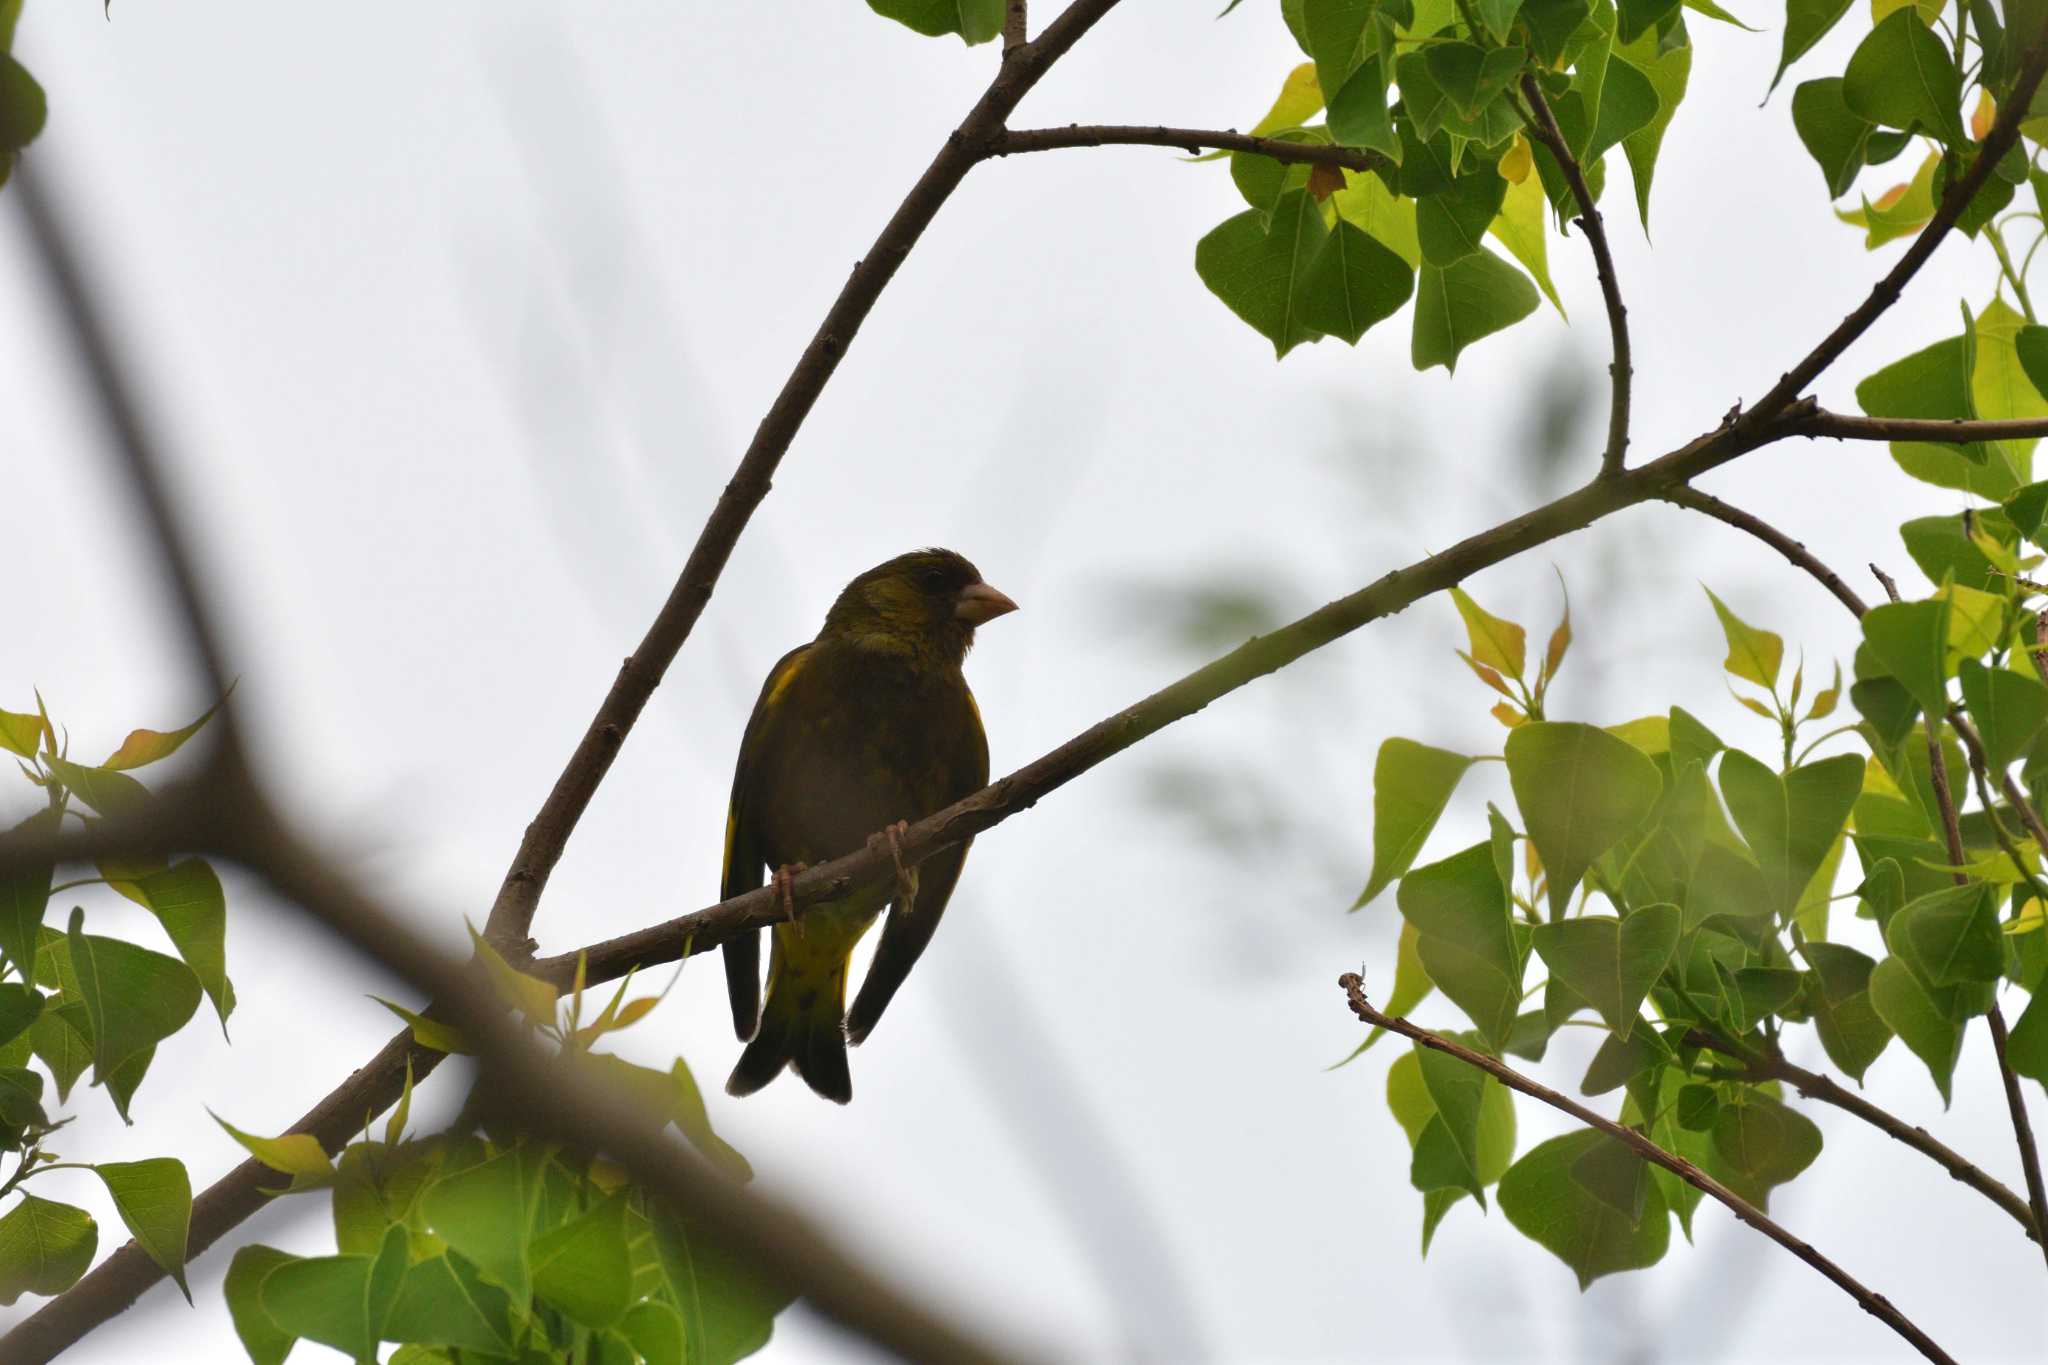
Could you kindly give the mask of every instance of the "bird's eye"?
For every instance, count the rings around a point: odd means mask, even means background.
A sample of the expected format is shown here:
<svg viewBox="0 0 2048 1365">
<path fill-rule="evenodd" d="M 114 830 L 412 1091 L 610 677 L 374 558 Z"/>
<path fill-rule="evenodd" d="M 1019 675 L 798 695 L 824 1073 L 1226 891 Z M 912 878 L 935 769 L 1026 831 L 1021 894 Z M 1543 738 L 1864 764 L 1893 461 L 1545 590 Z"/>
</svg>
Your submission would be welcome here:
<svg viewBox="0 0 2048 1365">
<path fill-rule="evenodd" d="M 934 567 L 922 571 L 921 578 L 924 583 L 929 586 L 938 586 L 943 582 L 945 575 L 943 570 Z"/>
</svg>

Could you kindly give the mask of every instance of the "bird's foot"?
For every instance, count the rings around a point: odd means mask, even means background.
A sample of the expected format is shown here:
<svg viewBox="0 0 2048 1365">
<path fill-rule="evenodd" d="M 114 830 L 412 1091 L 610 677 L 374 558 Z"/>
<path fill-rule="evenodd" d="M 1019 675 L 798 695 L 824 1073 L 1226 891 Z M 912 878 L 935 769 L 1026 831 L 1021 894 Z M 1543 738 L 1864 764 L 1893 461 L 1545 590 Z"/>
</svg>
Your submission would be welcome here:
<svg viewBox="0 0 2048 1365">
<path fill-rule="evenodd" d="M 870 849 L 877 849 L 886 842 L 894 865 L 897 891 L 896 902 L 899 909 L 907 916 L 913 910 L 918 884 L 915 868 L 906 867 L 902 857 L 901 840 L 908 835 L 908 821 L 898 820 L 868 839 Z"/>
<path fill-rule="evenodd" d="M 781 901 L 784 920 L 792 925 L 800 937 L 803 931 L 802 921 L 798 918 L 793 899 L 793 881 L 808 870 L 806 864 L 799 862 L 778 867 L 773 875 L 773 882 Z"/>
</svg>

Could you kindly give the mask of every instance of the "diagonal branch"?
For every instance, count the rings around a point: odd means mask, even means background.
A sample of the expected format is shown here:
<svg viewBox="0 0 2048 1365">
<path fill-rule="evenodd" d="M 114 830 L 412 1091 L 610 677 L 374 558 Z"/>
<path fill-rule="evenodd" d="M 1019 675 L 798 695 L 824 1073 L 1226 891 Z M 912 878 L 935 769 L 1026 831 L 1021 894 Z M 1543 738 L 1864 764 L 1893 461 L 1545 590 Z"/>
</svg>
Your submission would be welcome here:
<svg viewBox="0 0 2048 1365">
<path fill-rule="evenodd" d="M 1558 164 L 1579 207 L 1579 222 L 1593 255 L 1607 315 L 1612 342 L 1610 423 L 1601 465 L 1601 476 L 1611 478 L 1623 473 L 1629 436 L 1632 381 L 1632 359 L 1626 312 L 1603 219 L 1578 160 L 1561 131 L 1534 75 L 1524 74 L 1520 87 L 1529 107 L 1529 127 Z"/>
<path fill-rule="evenodd" d="M 767 492 L 780 462 L 873 306 L 916 242 L 1025 94 L 1118 0 L 1076 0 L 1033 42 L 1011 46 L 993 82 L 945 142 L 847 280 L 771 405 L 709 517 L 666 601 L 633 654 L 626 659 L 603 702 L 521 842 L 490 911 L 486 933 L 516 960 L 526 955 L 524 943 L 546 884 L 576 826 L 635 722 L 703 611 L 738 538 Z"/>
<path fill-rule="evenodd" d="M 1794 540 L 1754 515 L 1689 486 L 1671 489 L 1664 496 L 1664 501 L 1705 514 L 1764 541 L 1794 565 L 1812 576 L 1859 618 L 1866 612 L 1866 605 L 1841 577 L 1806 549 L 1803 543 Z"/>
<path fill-rule="evenodd" d="M 1889 1326 L 1929 1360 L 1953 1363 L 1953 1359 L 1882 1295 L 1874 1293 L 1808 1243 L 1799 1238 L 1690 1161 L 1669 1152 L 1643 1134 L 1615 1122 L 1494 1059 L 1409 1022 L 1406 1018 L 1386 1015 L 1368 1002 L 1360 976 L 1349 972 L 1338 979 L 1352 1010 L 1363 1022 L 1400 1034 L 1485 1072 L 1512 1089 L 1529 1096 L 1626 1145 L 1640 1157 L 1664 1169 L 1728 1207 L 1736 1217 L 1766 1235 L 1849 1293 L 1862 1308 Z"/>
</svg>

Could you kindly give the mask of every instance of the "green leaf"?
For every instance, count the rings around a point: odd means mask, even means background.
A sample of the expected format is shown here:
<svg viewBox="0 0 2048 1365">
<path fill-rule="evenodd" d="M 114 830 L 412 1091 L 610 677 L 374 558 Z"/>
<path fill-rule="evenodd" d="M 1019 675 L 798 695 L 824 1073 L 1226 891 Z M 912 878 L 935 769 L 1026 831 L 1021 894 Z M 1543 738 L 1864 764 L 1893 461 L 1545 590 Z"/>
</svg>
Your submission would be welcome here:
<svg viewBox="0 0 2048 1365">
<path fill-rule="evenodd" d="M 90 1267 L 98 1244 L 95 1220 L 84 1210 L 22 1192 L 20 1201 L 0 1219 L 0 1306 L 12 1306 L 23 1293 L 52 1296 L 69 1289 Z"/>
<path fill-rule="evenodd" d="M 1870 122 L 1901 129 L 1910 129 L 1916 122 L 1938 133 L 1953 146 L 1968 140 L 1960 117 L 1961 81 L 1953 60 L 1943 43 L 1909 8 L 1900 10 L 1876 25 L 1852 55 L 1844 76 L 1843 99 L 1848 108 Z"/>
<path fill-rule="evenodd" d="M 647 1365 L 685 1365 L 684 1325 L 676 1310 L 659 1300 L 647 1300 L 636 1304 L 628 1310 L 617 1329 Z"/>
<path fill-rule="evenodd" d="M 2013 1026 L 2008 1040 L 2007 1059 L 2015 1072 L 2048 1087 L 2048 992 L 2037 992 Z M 0 1302 L 11 1302 L 1 1297 Z"/>
<path fill-rule="evenodd" d="M 1487 229 L 1530 274 L 1562 318 L 1566 314 L 1547 268 L 1547 204 L 1539 178 L 1526 174 L 1520 183 L 1509 182 L 1500 212 Z"/>
<path fill-rule="evenodd" d="M 1492 165 L 1483 160 L 1456 178 L 1449 190 L 1420 200 L 1417 209 L 1418 238 L 1425 264 L 1447 267 L 1482 249 L 1487 229 L 1501 210 L 1508 184 Z"/>
<path fill-rule="evenodd" d="M 46 756 L 46 762 L 61 784 L 100 815 L 116 815 L 136 811 L 147 803 L 149 795 L 145 787 L 135 779 L 117 771 L 77 764 L 56 756 Z"/>
<path fill-rule="evenodd" d="M 1538 1144 L 1510 1167 L 1500 1183 L 1497 1197 L 1502 1211 L 1516 1228 L 1557 1256 L 1573 1271 L 1582 1290 L 1606 1274 L 1653 1265 L 1664 1256 L 1669 1240 L 1668 1208 L 1656 1185 L 1645 1191 L 1643 1213 L 1637 1223 L 1586 1190 L 1570 1174 L 1579 1161 L 1606 1139 L 1598 1132 L 1586 1129 Z"/>
<path fill-rule="evenodd" d="M 1400 883 L 1396 900 L 1405 919 L 1417 928 L 1417 951 L 1430 979 L 1472 1019 L 1489 1046 L 1497 1050 L 1505 1043 L 1519 1009 L 1523 963 L 1510 922 L 1507 897 L 1494 869 L 1490 844 L 1482 843 L 1437 863 L 1410 872 Z"/>
<path fill-rule="evenodd" d="M 1367 904 L 1409 869 L 1474 759 L 1401 738 L 1390 738 L 1381 744 L 1374 770 L 1374 858 L 1367 884 L 1352 907 L 1353 911 Z"/>
<path fill-rule="evenodd" d="M 1484 247 L 1446 267 L 1424 262 L 1420 270 L 1411 354 L 1412 365 L 1420 372 L 1439 364 L 1454 372 L 1458 357 L 1469 345 L 1528 316 L 1539 305 L 1539 295 L 1526 276 Z"/>
<path fill-rule="evenodd" d="M 103 770 L 122 770 L 136 768 L 170 756 L 205 725 L 227 700 L 233 689 L 232 683 L 226 694 L 195 721 L 173 732 L 159 732 L 139 728 L 131 732 L 113 754 L 100 765 Z"/>
<path fill-rule="evenodd" d="M 685 1061 L 679 1056 L 672 1063 L 670 1074 L 674 1087 L 674 1101 L 671 1107 L 675 1123 L 686 1139 L 715 1167 L 736 1183 L 746 1183 L 752 1179 L 753 1171 L 746 1158 L 713 1131 L 702 1093 Z"/>
<path fill-rule="evenodd" d="M 1819 1155 L 1823 1143 L 1819 1129 L 1803 1114 L 1775 1100 L 1748 1091 L 1741 1102 L 1722 1106 L 1711 1129 L 1714 1146 L 1727 1164 L 1722 1180 L 1759 1208 L 1767 1208 L 1770 1190 L 1795 1178 Z"/>
<path fill-rule="evenodd" d="M 1399 255 L 1362 230 L 1339 218 L 1309 263 L 1300 285 L 1299 315 L 1304 326 L 1355 344 L 1372 325 L 1394 314 L 1414 291 L 1414 273 Z"/>
<path fill-rule="evenodd" d="M 185 860 L 130 882 L 143 904 L 155 913 L 171 942 L 213 1003 L 223 1026 L 234 1005 L 233 989 L 226 974 L 224 941 L 226 924 L 225 897 L 216 874 L 206 861 L 194 858 Z"/>
<path fill-rule="evenodd" d="M 1646 1027 L 1625 1035 L 1610 1034 L 1603 1038 L 1581 1082 L 1581 1091 L 1588 1095 L 1598 1095 L 1625 1085 L 1654 1068 L 1669 1064 L 1672 1059 L 1670 1050 L 1654 1030 Z"/>
<path fill-rule="evenodd" d="M 1250 131 L 1252 136 L 1263 137 L 1304 124 L 1323 108 L 1324 98 L 1313 63 L 1302 63 L 1294 68 L 1283 81 L 1281 91 L 1267 113 Z"/>
<path fill-rule="evenodd" d="M 894 20 L 927 37 L 958 33 L 969 46 L 985 42 L 1001 34 L 1005 0 L 868 0 L 869 7 L 878 14 Z"/>
<path fill-rule="evenodd" d="M 1345 189 L 1337 190 L 1330 199 L 1341 219 L 1360 229 L 1397 254 L 1412 271 L 1420 264 L 1420 249 L 1417 237 L 1415 200 L 1394 195 L 1375 174 L 1345 172 Z"/>
<path fill-rule="evenodd" d="M 1517 727 L 1507 738 L 1505 751 L 1510 780 L 1529 836 L 1546 869 L 1552 919 L 1561 919 L 1581 878 L 1594 861 L 1633 830 L 1653 807 L 1662 786 L 1656 764 L 1633 746 L 1597 727 L 1578 723 L 1534 722 Z"/>
<path fill-rule="evenodd" d="M 1277 358 L 1316 335 L 1299 315 L 1298 294 L 1302 279 L 1326 235 L 1320 209 L 1303 189 L 1284 192 L 1274 207 L 1270 231 L 1261 214 L 1252 209 L 1227 220 L 1202 238 L 1196 249 L 1196 270 L 1205 285 L 1252 328 L 1273 343 Z"/>
<path fill-rule="evenodd" d="M 2003 591 L 2004 579 L 1993 577 L 2001 572 L 1986 553 L 1984 545 L 1971 535 L 1962 515 L 1919 517 L 1901 524 L 1900 535 L 1916 565 L 1937 585 L 1950 577 L 1958 584 L 1979 591 Z M 1982 516 L 1973 514 L 1969 520 L 1982 532 Z"/>
<path fill-rule="evenodd" d="M 1943 599 L 1885 604 L 1874 607 L 1861 618 L 1864 643 L 1889 675 L 1904 685 L 1924 714 L 1940 717 L 1947 709 L 1946 659 L 1949 603 Z"/>
<path fill-rule="evenodd" d="M 1229 169 L 1233 183 L 1249 206 L 1259 211 L 1262 223 L 1270 223 L 1270 216 L 1283 193 L 1307 186 L 1311 167 L 1305 164 L 1284 162 L 1259 154 L 1242 151 L 1229 153 Z M 1328 145 L 1329 134 L 1321 128 L 1287 129 L 1274 135 L 1276 141 L 1310 145 Z"/>
<path fill-rule="evenodd" d="M 444 1160 L 454 1159 L 470 1165 L 476 1153 L 456 1153 L 434 1143 L 382 1144 L 360 1140 L 344 1149 L 336 1162 L 332 1191 L 331 1214 L 337 1251 L 376 1255 L 390 1226 L 401 1223 L 424 1239 L 430 1236 L 427 1221 L 419 1206 L 426 1186 L 439 1177 Z"/>
<path fill-rule="evenodd" d="M 26 69 L 12 56 L 0 50 L 0 179 L 15 155 L 37 137 L 46 123 L 47 99 L 40 85 Z"/>
<path fill-rule="evenodd" d="M 42 734 L 42 721 L 37 714 L 15 713 L 0 709 L 0 746 L 22 758 L 34 759 Z"/>
<path fill-rule="evenodd" d="M 409 1010 L 387 999 L 372 995 L 371 998 L 410 1025 L 414 1041 L 425 1047 L 446 1053 L 467 1055 L 474 1052 L 474 1048 L 462 1034 L 450 1025 L 424 1014 Z"/>
<path fill-rule="evenodd" d="M 1479 606 L 1462 588 L 1452 587 L 1450 595 L 1466 627 L 1471 656 L 1479 662 L 1519 681 L 1522 677 L 1526 659 L 1526 631 L 1518 624 L 1492 615 Z"/>
<path fill-rule="evenodd" d="M 282 1365 L 295 1343 L 296 1337 L 280 1328 L 261 1305 L 261 1286 L 275 1268 L 298 1261 L 298 1257 L 262 1244 L 247 1244 L 236 1251 L 224 1280 L 224 1294 L 237 1335 L 254 1365 Z"/>
<path fill-rule="evenodd" d="M 1864 764 L 1856 755 L 1839 755 L 1794 769 L 1782 778 L 1751 756 L 1731 749 L 1722 759 L 1719 784 L 1728 809 L 1764 874 L 1769 907 L 1779 915 L 1791 915 L 1841 833 L 1862 788 Z"/>
<path fill-rule="evenodd" d="M 1573 1163 L 1569 1176 L 1583 1190 L 1627 1219 L 1632 1228 L 1640 1224 L 1651 1185 L 1650 1168 L 1626 1143 L 1603 1134 L 1600 1142 L 1590 1148 Z"/>
<path fill-rule="evenodd" d="M 1947 1106 L 1950 1099 L 1950 1086 L 1962 1039 L 1962 1028 L 1937 1004 L 1906 963 L 1895 957 L 1888 957 L 1877 963 L 1870 976 L 1869 996 L 1878 1016 L 1926 1065 Z"/>
<path fill-rule="evenodd" d="M 2048 689 L 2034 678 L 2006 669 L 1987 668 L 1976 658 L 1963 658 L 1958 670 L 1964 702 L 1982 737 L 1987 767 L 1992 774 L 2002 773 L 2025 751 L 2048 718 Z"/>
<path fill-rule="evenodd" d="M 0 1045 L 11 1043 L 30 1028 L 43 1010 L 45 998 L 31 987 L 10 983 L 0 986 Z"/>
<path fill-rule="evenodd" d="M 1878 1015 L 1869 997 L 1869 980 L 1875 964 L 1867 955 L 1842 945 L 1812 942 L 1801 945 L 1801 951 L 1813 967 L 1813 981 L 1818 989 L 1809 989 L 1807 999 L 1818 1034 L 1831 1060 L 1860 1083 L 1869 1065 L 1882 1053 L 1892 1037 L 1891 1030 Z"/>
<path fill-rule="evenodd" d="M 737 1361 L 767 1343 L 775 1314 L 792 1300 L 788 1292 L 770 1286 L 724 1245 L 723 1240 L 659 1211 L 651 1215 L 653 1266 L 674 1302 L 693 1307 L 684 1317 L 687 1334 L 685 1359 L 695 1364 Z"/>
<path fill-rule="evenodd" d="M 64 1009 L 46 1008 L 31 1026 L 29 1037 L 34 1055 L 48 1068 L 56 1085 L 60 1100 L 67 1100 L 72 1086 L 91 1064 L 91 1041 L 67 1018 Z M 83 1006 L 68 1006 L 77 1018 L 83 1015 Z"/>
<path fill-rule="evenodd" d="M 588 1212 L 533 1240 L 531 1255 L 534 1294 L 586 1326 L 603 1328 L 617 1320 L 631 1300 L 632 1269 L 625 1234 L 625 1194 L 622 1190 Z"/>
<path fill-rule="evenodd" d="M 1531 945 L 1555 975 L 1591 1004 L 1612 1030 L 1625 1039 L 1638 1017 L 1649 988 L 1671 960 L 1682 927 L 1679 907 L 1666 904 L 1645 907 L 1623 919 L 1606 916 L 1587 916 L 1535 926 Z"/>
<path fill-rule="evenodd" d="M 96 1083 L 107 1080 L 128 1060 L 178 1031 L 194 1014 L 202 992 L 194 972 L 177 960 L 120 940 L 83 934 L 83 910 L 73 909 L 68 934 L 68 948 L 81 999 L 90 1022 Z"/>
<path fill-rule="evenodd" d="M 442 1175 L 423 1193 L 420 1206 L 430 1228 L 447 1242 L 452 1249 L 475 1264 L 492 1281 L 509 1292 L 516 1303 L 525 1299 L 531 1287 L 528 1253 L 529 1226 L 540 1187 L 530 1176 L 520 1151 L 514 1149 Z"/>
<path fill-rule="evenodd" d="M 34 980 L 41 927 L 53 879 L 54 863 L 40 858 L 10 876 L 0 876 L 0 950 L 16 968 L 25 982 Z M 12 849 L 53 835 L 61 818 L 55 809 L 47 809 L 29 817 L 0 840 L 0 854 L 12 858 Z"/>
<path fill-rule="evenodd" d="M 1669 126 L 1685 94 L 1688 84 L 1693 51 L 1689 41 L 1665 50 L 1654 32 L 1617 51 L 1615 55 L 1641 73 L 1656 98 L 1656 112 L 1645 124 L 1624 136 L 1621 143 L 1633 177 L 1640 222 L 1648 233 L 1648 206 L 1656 159 Z"/>
<path fill-rule="evenodd" d="M 1994 982 L 2003 974 L 2004 958 L 1997 916 L 1997 887 L 1975 882 L 1915 898 L 1891 916 L 1883 931 L 1894 957 L 1904 961 L 1924 983 L 1935 988 L 1974 981 Z"/>
<path fill-rule="evenodd" d="M 1387 106 L 1388 79 L 1386 66 L 1381 56 L 1375 53 L 1359 65 L 1330 100 L 1327 125 L 1330 136 L 1346 145 L 1377 150 L 1398 163 L 1402 156 L 1402 146 Z"/>
<path fill-rule="evenodd" d="M 358 1361 L 375 1360 L 384 1315 L 385 1305 L 372 1304 L 374 1258 L 364 1255 L 341 1255 L 287 1260 L 271 1267 L 260 1281 L 256 1297 L 264 1314 L 284 1333 L 329 1345 Z"/>
<path fill-rule="evenodd" d="M 1851 0 L 1788 0 L 1787 19 L 1783 35 L 1780 61 L 1767 92 L 1774 91 L 1786 70 L 1825 36 L 1848 10 Z"/>
<path fill-rule="evenodd" d="M 1799 138 L 1822 172 L 1831 201 L 1848 193 L 1866 163 L 1874 125 L 1852 111 L 1843 98 L 1844 81 L 1837 76 L 1805 82 L 1796 87 L 1792 101 L 1793 122 Z"/>
<path fill-rule="evenodd" d="M 1512 1159 L 1515 1136 L 1515 1119 L 1512 1096 L 1505 1086 L 1484 1072 L 1452 1056 L 1417 1044 L 1415 1051 L 1424 1086 L 1449 1137 L 1480 1186 L 1492 1184 L 1504 1174 Z"/>
<path fill-rule="evenodd" d="M 382 1330 L 387 1339 L 452 1347 L 494 1358 L 514 1355 L 509 1301 L 503 1290 L 482 1281 L 477 1270 L 466 1261 L 445 1254 L 425 1259 L 407 1268 Z"/>
<path fill-rule="evenodd" d="M 288 1133 L 271 1139 L 246 1133 L 209 1111 L 209 1115 L 237 1142 L 264 1164 L 277 1171 L 295 1177 L 310 1177 L 323 1180 L 332 1176 L 333 1168 L 329 1157 L 317 1138 L 308 1133 Z"/>
<path fill-rule="evenodd" d="M 1782 665 L 1783 641 L 1779 635 L 1749 625 L 1734 614 L 1711 589 L 1705 589 L 1723 629 L 1730 650 L 1722 667 L 1731 675 L 1757 684 L 1767 690 L 1773 690 Z"/>
<path fill-rule="evenodd" d="M 190 1181 L 182 1162 L 171 1158 L 154 1158 L 131 1162 L 101 1163 L 93 1167 L 105 1185 L 121 1217 L 137 1244 L 176 1282 L 190 1304 L 192 1298 L 184 1274 L 192 1200 Z"/>
</svg>

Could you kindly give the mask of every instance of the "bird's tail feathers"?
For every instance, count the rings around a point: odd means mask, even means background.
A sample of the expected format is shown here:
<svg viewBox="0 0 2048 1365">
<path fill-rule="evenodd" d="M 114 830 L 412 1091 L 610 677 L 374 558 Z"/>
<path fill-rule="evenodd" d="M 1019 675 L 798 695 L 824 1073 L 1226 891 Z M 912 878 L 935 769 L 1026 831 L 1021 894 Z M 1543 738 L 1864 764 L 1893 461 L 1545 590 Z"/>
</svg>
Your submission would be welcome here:
<svg viewBox="0 0 2048 1365">
<path fill-rule="evenodd" d="M 750 1095 L 772 1082 L 785 1066 L 792 1066 L 817 1094 L 841 1104 L 850 1102 L 851 1088 L 843 1023 L 847 965 L 839 963 L 826 978 L 793 976 L 780 962 L 771 974 L 768 996 L 758 1028 L 731 1073 L 725 1089 L 734 1096 Z"/>
</svg>

